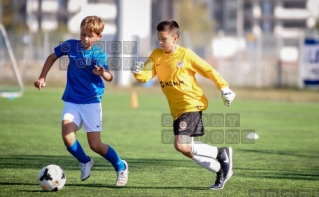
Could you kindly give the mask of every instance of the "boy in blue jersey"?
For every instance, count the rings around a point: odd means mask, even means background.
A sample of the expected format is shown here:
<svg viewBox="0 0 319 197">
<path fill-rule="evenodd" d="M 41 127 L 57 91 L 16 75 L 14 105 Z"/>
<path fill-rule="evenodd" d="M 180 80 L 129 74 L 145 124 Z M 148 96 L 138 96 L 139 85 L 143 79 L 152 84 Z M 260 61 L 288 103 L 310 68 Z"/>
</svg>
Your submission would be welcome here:
<svg viewBox="0 0 319 197">
<path fill-rule="evenodd" d="M 111 82 L 113 78 L 112 74 L 109 72 L 106 59 L 106 55 L 102 49 L 94 43 L 102 37 L 102 32 L 104 28 L 104 21 L 100 18 L 96 16 L 88 16 L 82 20 L 80 27 L 81 31 L 80 40 L 68 40 L 54 48 L 54 53 L 48 56 L 46 60 L 38 80 L 34 84 L 39 90 L 46 85 L 45 81 L 47 74 L 54 63 L 57 59 L 65 55 L 69 57 L 69 63 L 67 71 L 67 84 L 62 99 L 64 102 L 64 108 L 62 118 L 62 137 L 67 150 L 80 162 L 81 170 L 81 180 L 83 181 L 89 178 L 91 169 L 94 163 L 93 159 L 86 155 L 79 142 L 76 138 L 76 131 L 80 129 L 82 124 L 87 135 L 88 142 L 92 150 L 99 154 L 111 163 L 117 173 L 117 177 L 115 186 L 125 186 L 128 180 L 128 165 L 126 161 L 122 160 L 111 146 L 101 142 L 100 132 L 102 131 L 102 116 L 101 99 L 104 92 L 104 86 L 103 79 L 108 82 Z"/>
</svg>

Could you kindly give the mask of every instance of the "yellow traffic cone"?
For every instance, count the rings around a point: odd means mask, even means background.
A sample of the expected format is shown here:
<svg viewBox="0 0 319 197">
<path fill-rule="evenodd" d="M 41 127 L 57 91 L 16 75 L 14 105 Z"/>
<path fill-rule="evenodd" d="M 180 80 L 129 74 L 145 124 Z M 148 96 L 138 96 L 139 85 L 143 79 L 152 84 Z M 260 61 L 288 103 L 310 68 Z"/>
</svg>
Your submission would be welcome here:
<svg viewBox="0 0 319 197">
<path fill-rule="evenodd" d="M 134 91 L 133 91 L 131 95 L 130 103 L 130 107 L 134 109 L 138 108 L 138 106 L 139 106 L 137 93 Z"/>
</svg>

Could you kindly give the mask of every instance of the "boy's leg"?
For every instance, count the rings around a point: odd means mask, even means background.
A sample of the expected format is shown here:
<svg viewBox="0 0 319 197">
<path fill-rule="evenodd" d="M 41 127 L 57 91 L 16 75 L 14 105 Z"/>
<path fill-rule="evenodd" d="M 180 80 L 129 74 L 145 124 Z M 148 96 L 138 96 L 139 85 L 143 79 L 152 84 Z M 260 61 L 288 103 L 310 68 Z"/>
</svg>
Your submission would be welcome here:
<svg viewBox="0 0 319 197">
<path fill-rule="evenodd" d="M 175 120 L 173 125 L 174 129 L 175 138 L 174 145 L 176 150 L 182 153 L 186 156 L 192 159 L 199 165 L 213 172 L 218 172 L 220 168 L 220 164 L 214 159 L 217 155 L 217 148 L 201 143 L 203 144 L 198 145 L 193 142 L 193 136 L 200 136 L 204 135 L 204 126 L 202 120 L 202 112 L 189 112 L 182 114 L 179 118 Z"/>
<path fill-rule="evenodd" d="M 201 156 L 208 157 L 216 159 L 217 157 L 218 152 L 218 148 L 214 146 L 209 145 L 198 141 L 193 141 L 191 148 L 192 149 L 191 152 L 192 154 Z"/>
<path fill-rule="evenodd" d="M 125 165 L 123 161 L 113 148 L 110 146 L 101 142 L 100 136 L 100 132 L 87 132 L 88 144 L 89 142 L 90 147 L 93 151 L 97 153 L 103 157 L 111 163 L 115 170 L 116 171 L 121 171 L 125 169 Z"/>
<path fill-rule="evenodd" d="M 216 158 L 220 164 L 221 168 L 217 175 L 223 177 L 224 177 L 224 182 L 223 184 L 221 183 L 223 180 L 217 181 L 220 182 L 216 185 L 221 185 L 225 184 L 227 180 L 231 177 L 233 173 L 232 168 L 232 148 L 230 147 L 225 147 L 219 148 L 205 144 L 204 143 L 195 141 L 192 145 L 192 151 L 191 153 L 195 155 L 200 155 L 205 157 Z"/>
<path fill-rule="evenodd" d="M 217 154 L 220 153 L 224 153 L 216 147 L 212 146 L 199 142 L 193 142 L 193 136 L 200 136 L 204 135 L 204 126 L 202 120 L 202 112 L 188 112 L 181 115 L 178 119 L 174 121 L 174 133 L 176 137 L 175 140 L 175 148 L 186 156 L 193 159 L 196 163 L 209 170 L 217 174 L 217 178 L 215 184 L 210 188 L 215 189 L 222 189 L 227 180 L 231 177 L 232 173 L 232 152 L 231 148 L 225 148 L 222 150 L 226 150 L 224 154 Z M 222 155 L 226 158 L 228 158 L 228 161 L 221 158 Z M 187 143 L 187 137 L 191 139 Z M 217 158 L 218 162 L 215 160 Z"/>
<path fill-rule="evenodd" d="M 213 156 L 219 158 L 217 162 L 212 156 L 211 151 L 207 151 L 207 150 L 216 148 L 199 142 L 196 143 L 192 142 L 193 138 L 185 135 L 176 135 L 175 138 L 175 148 L 186 156 L 190 158 L 197 164 L 212 172 L 216 173 L 216 179 L 215 184 L 209 187 L 214 190 L 218 190 L 223 189 L 225 184 L 233 174 L 232 169 L 232 150 L 230 147 L 218 148 L 218 155 Z M 194 154 L 194 147 L 197 148 L 202 149 L 206 147 L 208 149 L 201 151 L 195 151 L 196 154 Z M 201 153 L 200 156 L 198 153 Z"/>
<path fill-rule="evenodd" d="M 192 147 L 193 141 L 192 143 L 193 138 L 186 135 L 176 135 L 175 138 L 174 145 L 176 150 L 180 152 L 186 156 L 190 158 L 197 164 L 212 172 L 217 173 L 220 169 L 220 163 L 214 159 L 210 157 L 206 157 L 201 155 L 196 155 L 192 153 Z"/>
<path fill-rule="evenodd" d="M 80 111 L 83 122 L 84 130 L 87 134 L 87 138 L 91 149 L 95 152 L 99 154 L 111 163 L 117 173 L 117 179 L 115 185 L 118 186 L 123 186 L 127 183 L 128 177 L 128 164 L 123 160 L 119 156 L 116 152 L 111 146 L 104 144 L 101 140 L 100 133 L 102 130 L 102 108 L 100 103 L 92 103 L 94 104 L 80 105 L 81 109 Z"/>
<path fill-rule="evenodd" d="M 101 132 L 87 132 L 87 136 L 89 145 L 92 150 L 99 154 L 111 163 L 117 173 L 117 179 L 115 185 L 118 186 L 125 186 L 128 180 L 128 166 L 127 162 L 121 159 L 120 157 L 112 147 L 101 142 L 100 133 Z"/>
<path fill-rule="evenodd" d="M 75 135 L 77 130 L 81 127 L 81 119 L 77 110 L 77 108 L 75 104 L 65 102 L 65 105 L 62 118 L 62 138 L 67 149 L 81 164 L 81 175 L 80 179 L 83 181 L 90 177 L 90 169 L 92 168 L 93 164 L 93 160 L 90 159 L 85 153 L 82 148 L 80 144 L 76 139 Z"/>
</svg>

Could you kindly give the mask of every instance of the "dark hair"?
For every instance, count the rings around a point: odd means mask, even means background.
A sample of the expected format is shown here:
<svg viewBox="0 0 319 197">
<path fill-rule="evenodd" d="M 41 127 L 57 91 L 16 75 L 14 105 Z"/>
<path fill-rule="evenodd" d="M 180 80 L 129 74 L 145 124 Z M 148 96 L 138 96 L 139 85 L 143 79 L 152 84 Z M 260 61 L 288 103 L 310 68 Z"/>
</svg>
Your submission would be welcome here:
<svg viewBox="0 0 319 197">
<path fill-rule="evenodd" d="M 177 22 L 173 20 L 168 20 L 160 22 L 157 26 L 157 31 L 166 31 L 174 34 L 179 36 L 180 32 L 179 31 L 179 26 Z"/>
</svg>

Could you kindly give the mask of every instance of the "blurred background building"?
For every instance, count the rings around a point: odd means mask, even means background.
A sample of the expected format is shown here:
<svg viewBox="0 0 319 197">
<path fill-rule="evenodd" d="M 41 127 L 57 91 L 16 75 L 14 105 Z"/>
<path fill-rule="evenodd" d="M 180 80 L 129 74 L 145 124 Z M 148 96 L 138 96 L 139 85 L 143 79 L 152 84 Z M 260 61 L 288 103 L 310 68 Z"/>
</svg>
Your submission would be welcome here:
<svg viewBox="0 0 319 197">
<path fill-rule="evenodd" d="M 180 44 L 193 50 L 200 56 L 209 62 L 216 69 L 232 84 L 236 86 L 269 87 L 302 87 L 300 70 L 303 60 L 304 41 L 307 37 L 316 38 L 318 34 L 318 24 L 319 0 L 313 0 L 163 0 L 50 0 L 0 0 L 0 20 L 7 30 L 10 41 L 21 70 L 24 70 L 23 77 L 27 80 L 38 75 L 39 71 L 35 72 L 31 71 L 33 67 L 40 67 L 47 56 L 59 42 L 73 37 L 77 38 L 79 33 L 79 24 L 85 16 L 94 14 L 103 18 L 105 22 L 104 40 L 118 40 L 137 41 L 139 48 L 137 56 L 148 56 L 153 48 L 157 47 L 156 26 L 162 20 L 173 19 L 179 22 L 181 29 Z M 120 75 L 119 78 L 129 78 L 129 75 Z M 127 81 L 122 85 L 130 85 L 132 81 Z M 205 79 L 199 78 L 205 84 Z"/>
</svg>

